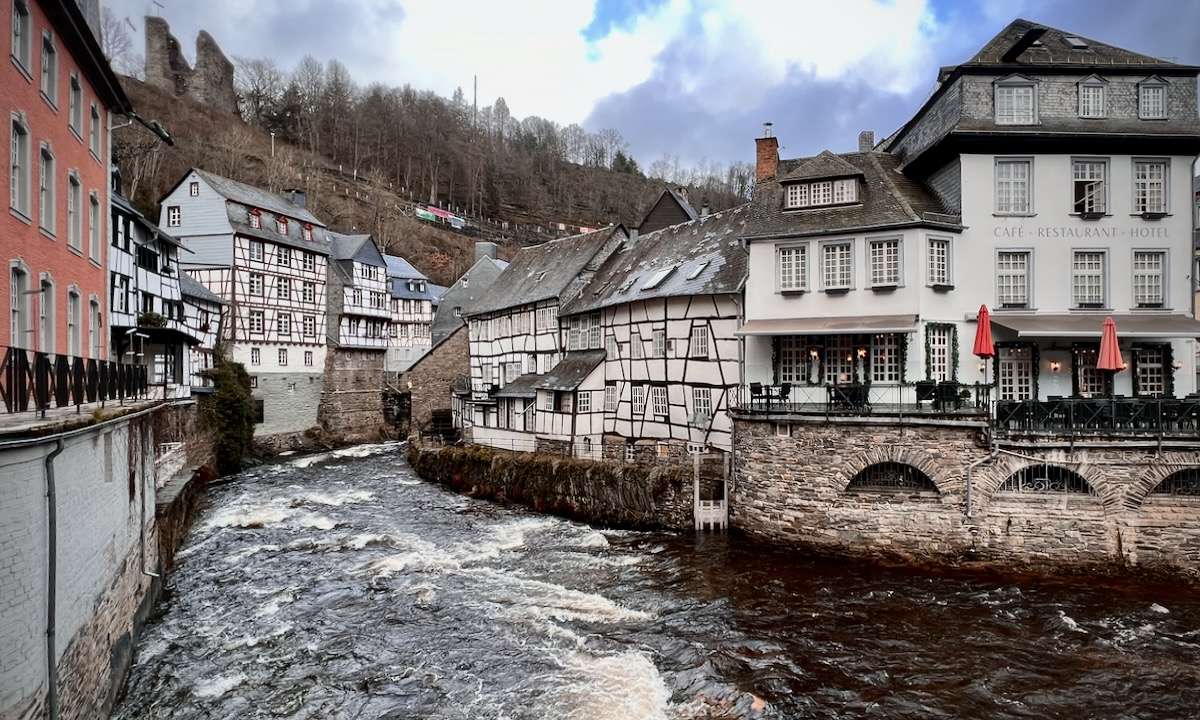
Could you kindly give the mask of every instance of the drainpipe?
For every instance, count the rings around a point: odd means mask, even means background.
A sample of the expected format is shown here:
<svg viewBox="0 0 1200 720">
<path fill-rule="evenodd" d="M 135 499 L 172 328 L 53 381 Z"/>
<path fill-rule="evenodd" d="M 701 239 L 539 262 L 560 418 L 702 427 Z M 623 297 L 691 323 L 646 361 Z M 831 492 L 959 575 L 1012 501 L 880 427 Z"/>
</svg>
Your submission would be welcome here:
<svg viewBox="0 0 1200 720">
<path fill-rule="evenodd" d="M 45 458 L 46 495 L 47 499 L 47 615 L 46 626 L 47 700 L 49 720 L 58 720 L 56 649 L 56 494 L 54 468 L 54 459 L 64 451 L 64 443 L 61 437 L 55 441 L 55 447 Z"/>
</svg>

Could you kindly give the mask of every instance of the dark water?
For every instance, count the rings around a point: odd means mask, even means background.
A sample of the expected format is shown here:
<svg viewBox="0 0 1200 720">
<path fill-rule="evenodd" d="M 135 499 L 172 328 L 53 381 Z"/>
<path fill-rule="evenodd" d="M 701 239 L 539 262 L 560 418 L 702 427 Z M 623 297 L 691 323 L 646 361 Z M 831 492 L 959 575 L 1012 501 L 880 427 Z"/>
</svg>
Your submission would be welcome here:
<svg viewBox="0 0 1200 720">
<path fill-rule="evenodd" d="M 455 495 L 415 479 L 395 447 L 379 446 L 257 470 L 214 492 L 183 553 L 161 616 L 143 635 L 120 718 L 300 718 L 649 720 L 667 718 L 1193 718 L 1200 715 L 1200 597 L 1161 588 L 1117 587 L 1081 581 L 1055 583 L 938 576 L 813 560 L 724 537 L 611 532 Z"/>
</svg>

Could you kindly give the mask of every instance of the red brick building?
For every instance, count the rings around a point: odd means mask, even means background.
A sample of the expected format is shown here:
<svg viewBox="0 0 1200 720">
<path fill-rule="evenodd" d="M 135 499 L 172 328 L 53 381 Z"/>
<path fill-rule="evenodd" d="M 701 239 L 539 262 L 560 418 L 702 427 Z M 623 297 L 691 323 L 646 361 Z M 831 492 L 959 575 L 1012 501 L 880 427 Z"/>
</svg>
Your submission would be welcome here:
<svg viewBox="0 0 1200 720">
<path fill-rule="evenodd" d="M 109 233 L 109 182 L 111 121 L 130 112 L 132 108 L 76 0 L 8 0 L 0 17 L 0 49 L 7 61 L 0 66 L 0 103 L 7 128 L 7 171 L 0 175 L 0 185 L 9 211 L 0 216 L 0 260 L 5 266 L 0 276 L 0 346 L 17 347 L 89 358 L 107 358 L 107 253 Z"/>
</svg>

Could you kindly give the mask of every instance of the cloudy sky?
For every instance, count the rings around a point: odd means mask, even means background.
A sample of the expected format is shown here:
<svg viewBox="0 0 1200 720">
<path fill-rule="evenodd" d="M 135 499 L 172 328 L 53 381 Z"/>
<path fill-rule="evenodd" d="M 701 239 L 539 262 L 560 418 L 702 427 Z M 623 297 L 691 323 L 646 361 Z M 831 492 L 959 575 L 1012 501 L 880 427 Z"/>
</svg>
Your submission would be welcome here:
<svg viewBox="0 0 1200 720">
<path fill-rule="evenodd" d="M 872 129 L 881 136 L 901 125 L 930 93 L 938 66 L 962 62 L 1014 17 L 1024 17 L 1116 45 L 1186 63 L 1200 64 L 1200 3 L 1196 0 L 814 0 L 483 0 L 470 2 L 440 0 L 158 0 L 104 0 L 107 5 L 138 28 L 137 47 L 141 50 L 141 17 L 149 11 L 164 15 L 191 58 L 197 30 L 208 29 L 229 56 L 269 57 L 288 70 L 305 54 L 342 61 L 359 83 L 409 84 L 448 95 L 460 85 L 470 99 L 472 76 L 478 74 L 480 106 L 503 96 L 514 116 L 539 115 L 559 122 L 620 129 L 642 164 L 668 153 L 686 162 L 753 160 L 752 140 L 765 120 L 773 121 L 786 157 L 855 147 L 858 130 Z"/>
</svg>

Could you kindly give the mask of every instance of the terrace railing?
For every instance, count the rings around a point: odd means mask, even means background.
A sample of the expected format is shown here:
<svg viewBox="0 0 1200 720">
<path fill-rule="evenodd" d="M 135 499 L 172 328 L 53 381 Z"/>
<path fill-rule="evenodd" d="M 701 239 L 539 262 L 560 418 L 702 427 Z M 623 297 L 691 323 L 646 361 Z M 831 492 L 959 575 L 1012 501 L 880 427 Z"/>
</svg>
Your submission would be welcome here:
<svg viewBox="0 0 1200 720">
<path fill-rule="evenodd" d="M 965 384 L 953 382 L 919 382 L 896 384 L 865 384 L 809 385 L 751 383 L 740 388 L 736 406 L 739 411 L 749 413 L 779 413 L 835 416 L 906 415 L 986 416 L 990 414 L 992 385 L 983 384 Z"/>
<path fill-rule="evenodd" d="M 3 357 L 2 369 L 0 373 L 0 397 L 4 404 L 4 411 L 9 414 L 36 411 L 43 414 L 50 408 L 79 407 L 86 403 L 139 399 L 147 396 L 148 384 L 147 367 L 140 365 L 46 353 L 26 349 L 0 346 Z"/>
<path fill-rule="evenodd" d="M 1013 433 L 1033 432 L 1078 435 L 1200 436 L 1200 395 L 1181 398 L 1053 398 L 1046 400 L 1000 400 L 995 405 L 995 426 L 998 431 Z"/>
</svg>

